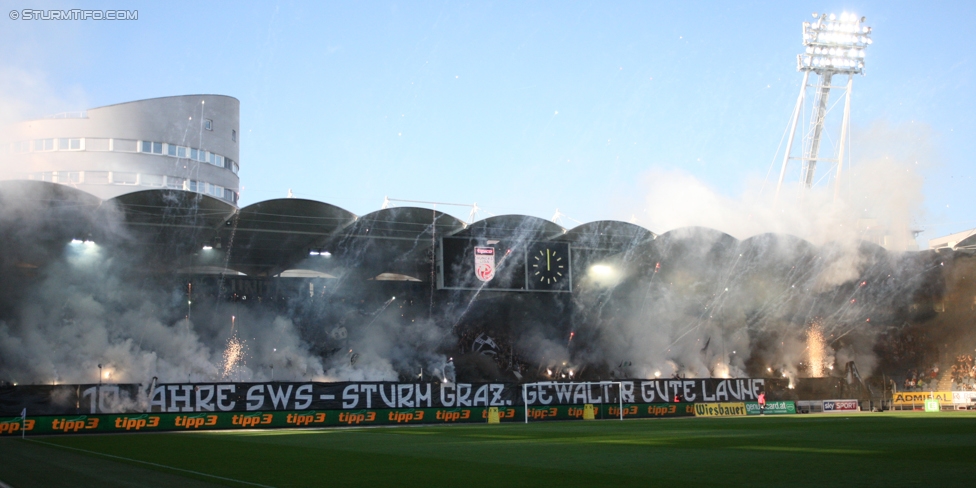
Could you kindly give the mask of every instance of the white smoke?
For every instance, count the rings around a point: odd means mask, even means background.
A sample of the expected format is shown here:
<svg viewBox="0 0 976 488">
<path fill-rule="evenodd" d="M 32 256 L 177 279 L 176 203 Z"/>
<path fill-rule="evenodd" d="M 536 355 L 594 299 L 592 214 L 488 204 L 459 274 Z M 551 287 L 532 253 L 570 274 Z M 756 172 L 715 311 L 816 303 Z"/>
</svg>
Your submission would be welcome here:
<svg viewBox="0 0 976 488">
<path fill-rule="evenodd" d="M 805 303 L 837 318 L 833 323 L 835 336 L 851 331 L 851 313 L 846 302 L 831 308 L 810 298 L 848 284 L 881 264 L 864 252 L 863 241 L 884 245 L 896 252 L 914 248 L 912 231 L 922 215 L 922 169 L 930 165 L 934 152 L 929 143 L 931 130 L 917 123 L 894 127 L 879 122 L 853 136 L 854 164 L 844 172 L 836 199 L 833 187 L 818 186 L 802 192 L 795 184 L 785 188 L 777 201 L 772 185 L 753 183 L 739 199 L 727 196 L 681 170 L 650 169 L 644 179 L 645 200 L 637 220 L 642 225 L 658 233 L 695 226 L 716 229 L 741 240 L 767 233 L 796 236 L 816 246 L 816 262 L 801 243 L 779 238 L 753 262 L 741 255 L 714 261 L 727 269 L 671 270 L 668 283 L 654 283 L 654 272 L 644 279 L 645 296 L 636 295 L 644 312 L 636 313 L 636 306 L 601 324 L 607 330 L 600 334 L 600 347 L 608 362 L 633 360 L 632 374 L 643 377 L 676 373 L 691 376 L 743 375 L 757 335 L 779 338 L 767 350 L 757 351 L 767 368 L 795 377 L 797 365 L 804 360 L 805 343 L 799 339 L 807 323 L 797 323 L 797 303 Z M 863 336 L 851 335 L 860 345 L 846 344 L 837 354 L 837 361 L 855 360 L 864 376 L 868 376 L 877 362 L 870 345 L 875 332 Z M 717 241 L 699 235 L 682 242 L 678 232 L 678 242 L 695 248 L 682 250 L 682 255 L 704 263 L 717 250 Z M 788 278 L 778 283 L 772 274 L 761 270 L 770 262 L 786 263 L 775 271 Z M 745 314 L 761 311 L 761 319 L 750 320 Z"/>
</svg>

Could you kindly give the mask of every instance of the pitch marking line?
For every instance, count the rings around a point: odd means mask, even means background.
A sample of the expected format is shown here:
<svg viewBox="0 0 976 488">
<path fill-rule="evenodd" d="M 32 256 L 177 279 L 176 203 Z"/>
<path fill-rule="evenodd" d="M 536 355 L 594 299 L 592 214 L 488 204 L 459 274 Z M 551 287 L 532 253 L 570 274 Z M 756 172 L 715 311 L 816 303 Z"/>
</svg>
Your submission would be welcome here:
<svg viewBox="0 0 976 488">
<path fill-rule="evenodd" d="M 41 441 L 31 439 L 29 441 L 59 448 L 73 450 L 110 458 L 154 466 L 166 469 L 188 473 L 196 475 L 228 481 L 241 484 L 265 488 L 275 488 L 273 486 L 238 480 L 230 478 L 199 472 L 160 464 L 146 461 L 139 460 L 93 451 Z"/>
</svg>

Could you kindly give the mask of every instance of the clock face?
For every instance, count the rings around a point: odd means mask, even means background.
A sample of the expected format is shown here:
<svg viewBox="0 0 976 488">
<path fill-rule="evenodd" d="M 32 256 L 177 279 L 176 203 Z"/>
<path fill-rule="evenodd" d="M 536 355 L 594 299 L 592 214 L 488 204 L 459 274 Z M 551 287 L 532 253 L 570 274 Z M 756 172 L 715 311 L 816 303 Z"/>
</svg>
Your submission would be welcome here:
<svg viewBox="0 0 976 488">
<path fill-rule="evenodd" d="M 544 246 L 535 250 L 529 259 L 529 277 L 528 275 L 529 282 L 535 285 L 558 285 L 562 281 L 568 280 L 568 256 L 564 249 Z"/>
</svg>

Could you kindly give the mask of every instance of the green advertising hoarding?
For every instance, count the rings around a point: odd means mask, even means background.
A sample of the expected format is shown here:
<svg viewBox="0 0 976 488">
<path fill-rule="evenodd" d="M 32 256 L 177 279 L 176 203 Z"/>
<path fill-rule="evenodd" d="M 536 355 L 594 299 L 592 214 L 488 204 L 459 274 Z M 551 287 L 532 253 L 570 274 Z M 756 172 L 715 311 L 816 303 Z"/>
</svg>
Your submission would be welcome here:
<svg viewBox="0 0 976 488">
<path fill-rule="evenodd" d="M 795 402 L 791 401 L 767 401 L 763 414 L 769 415 L 780 414 L 797 414 Z M 747 415 L 760 415 L 760 410 L 758 402 L 745 402 Z"/>
<path fill-rule="evenodd" d="M 297 411 L 253 412 L 146 413 L 134 414 L 74 415 L 28 417 L 25 421 L 18 417 L 0 418 L 0 436 L 21 435 L 22 425 L 28 435 L 171 431 L 218 430 L 388 425 L 459 423 L 487 423 L 489 408 L 440 408 Z M 624 418 L 651 418 L 689 416 L 693 415 L 693 404 L 624 404 L 623 413 Z M 529 407 L 529 421 L 582 419 L 584 407 L 560 405 L 548 407 Z M 500 422 L 521 422 L 526 419 L 523 407 L 498 407 Z M 595 418 L 615 419 L 620 417 L 620 407 L 616 405 L 594 405 Z"/>
</svg>

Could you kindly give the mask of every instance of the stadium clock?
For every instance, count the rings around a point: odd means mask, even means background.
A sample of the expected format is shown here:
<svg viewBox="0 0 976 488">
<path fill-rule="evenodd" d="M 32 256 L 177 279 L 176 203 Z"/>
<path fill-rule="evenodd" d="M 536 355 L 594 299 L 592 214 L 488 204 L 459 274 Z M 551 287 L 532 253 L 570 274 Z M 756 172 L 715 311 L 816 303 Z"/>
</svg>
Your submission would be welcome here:
<svg viewBox="0 0 976 488">
<path fill-rule="evenodd" d="M 569 246 L 564 243 L 544 243 L 540 242 L 530 247 L 527 262 L 527 283 L 531 289 L 543 289 L 547 290 L 568 289 L 570 284 L 570 265 Z"/>
</svg>

